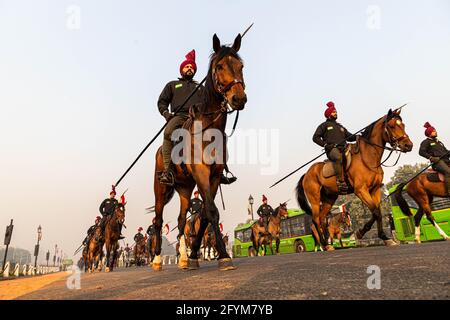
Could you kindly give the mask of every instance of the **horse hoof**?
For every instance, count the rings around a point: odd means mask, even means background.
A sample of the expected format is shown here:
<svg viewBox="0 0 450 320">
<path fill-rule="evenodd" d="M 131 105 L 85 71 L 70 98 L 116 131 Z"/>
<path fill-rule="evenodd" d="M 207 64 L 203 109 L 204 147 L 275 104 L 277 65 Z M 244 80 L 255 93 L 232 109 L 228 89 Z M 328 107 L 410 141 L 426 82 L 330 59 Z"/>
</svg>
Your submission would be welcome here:
<svg viewBox="0 0 450 320">
<path fill-rule="evenodd" d="M 178 268 L 184 270 L 188 269 L 188 260 L 182 260 L 180 259 L 178 264 Z"/>
<path fill-rule="evenodd" d="M 188 261 L 188 269 L 192 270 L 196 270 L 200 268 L 199 264 L 198 259 L 193 259 L 189 258 Z"/>
<path fill-rule="evenodd" d="M 334 251 L 335 249 L 332 245 L 328 245 L 325 247 L 325 251 Z"/>
<path fill-rule="evenodd" d="M 391 239 L 386 239 L 388 240 L 384 240 L 385 245 L 388 246 L 394 246 L 399 245 L 398 243 Z"/>
<path fill-rule="evenodd" d="M 223 271 L 234 270 L 238 268 L 234 266 L 231 258 L 224 258 L 218 260 L 218 264 L 219 270 Z"/>
<path fill-rule="evenodd" d="M 161 263 L 153 263 L 152 265 L 152 269 L 155 271 L 160 271 L 162 270 L 162 266 Z"/>
<path fill-rule="evenodd" d="M 110 272 L 110 268 L 108 267 L 106 267 L 105 270 L 105 272 L 108 272 L 106 273 Z"/>
</svg>

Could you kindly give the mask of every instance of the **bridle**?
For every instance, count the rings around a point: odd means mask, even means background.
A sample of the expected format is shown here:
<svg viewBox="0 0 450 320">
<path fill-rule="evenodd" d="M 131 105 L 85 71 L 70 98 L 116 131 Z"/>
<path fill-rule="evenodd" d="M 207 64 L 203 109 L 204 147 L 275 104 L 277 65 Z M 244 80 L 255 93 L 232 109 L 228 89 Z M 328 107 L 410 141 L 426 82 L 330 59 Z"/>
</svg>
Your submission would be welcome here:
<svg viewBox="0 0 450 320">
<path fill-rule="evenodd" d="M 382 161 L 379 165 L 374 168 L 375 169 L 381 166 L 388 167 L 393 167 L 397 165 L 400 159 L 402 153 L 406 153 L 398 148 L 400 142 L 410 137 L 405 133 L 399 137 L 394 137 L 392 133 L 388 128 L 388 119 L 387 115 L 384 119 L 384 123 L 383 125 L 384 129 L 383 136 L 383 140 L 391 145 L 391 147 L 376 144 L 370 141 L 369 139 L 363 138 L 365 142 L 372 146 L 377 147 L 381 149 L 390 151 L 386 159 Z M 394 151 L 399 153 L 397 158 L 394 164 L 388 166 L 384 163 L 390 158 Z M 396 119 L 401 120 L 398 115 L 394 115 L 391 119 Z"/>
<path fill-rule="evenodd" d="M 231 137 L 234 133 L 236 128 L 239 116 L 239 111 L 231 108 L 228 100 L 226 95 L 236 84 L 241 84 L 245 91 L 245 84 L 243 80 L 239 80 L 235 78 L 229 83 L 225 85 L 220 82 L 217 76 L 217 67 L 218 63 L 226 57 L 225 55 L 222 59 L 215 63 L 215 67 L 213 68 L 212 73 L 213 85 L 215 89 L 222 97 L 222 101 L 218 110 L 211 112 L 206 112 L 202 113 L 202 116 L 215 116 L 212 122 L 205 127 L 200 132 L 194 133 L 194 135 L 202 133 L 208 129 L 224 115 L 232 114 L 237 111 L 231 134 L 227 135 L 224 133 L 227 137 Z"/>
</svg>

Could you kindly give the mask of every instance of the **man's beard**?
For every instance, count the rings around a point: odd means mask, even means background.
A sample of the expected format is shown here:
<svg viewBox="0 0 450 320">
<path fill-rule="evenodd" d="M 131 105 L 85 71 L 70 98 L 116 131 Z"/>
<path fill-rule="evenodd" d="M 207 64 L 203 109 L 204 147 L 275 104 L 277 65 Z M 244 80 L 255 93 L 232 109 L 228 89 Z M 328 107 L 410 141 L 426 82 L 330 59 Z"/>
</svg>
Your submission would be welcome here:
<svg viewBox="0 0 450 320">
<path fill-rule="evenodd" d="M 187 80 L 192 80 L 194 76 L 194 73 L 185 73 L 184 75 L 183 73 L 183 78 Z"/>
</svg>

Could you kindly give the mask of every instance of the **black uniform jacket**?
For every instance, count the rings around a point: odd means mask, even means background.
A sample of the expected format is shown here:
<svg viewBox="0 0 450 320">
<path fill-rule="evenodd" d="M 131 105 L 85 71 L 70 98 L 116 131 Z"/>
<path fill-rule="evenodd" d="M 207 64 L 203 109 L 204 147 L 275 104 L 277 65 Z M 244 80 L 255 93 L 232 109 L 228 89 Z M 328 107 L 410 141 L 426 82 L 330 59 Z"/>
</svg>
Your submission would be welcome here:
<svg viewBox="0 0 450 320">
<path fill-rule="evenodd" d="M 445 155 L 449 152 L 442 142 L 437 139 L 427 138 L 421 143 L 419 151 L 419 155 L 428 159 L 430 159 L 430 157 L 441 157 Z M 446 156 L 442 158 L 446 163 L 450 163 L 449 156 L 448 154 L 447 156 Z"/>
<path fill-rule="evenodd" d="M 356 141 L 356 136 L 352 136 L 350 132 L 339 123 L 332 119 L 327 119 L 326 121 L 319 125 L 315 132 L 313 136 L 313 141 L 320 146 L 323 147 L 328 144 L 329 145 L 337 145 L 343 148 L 346 144 L 346 141 Z"/>
<path fill-rule="evenodd" d="M 198 83 L 193 80 L 187 80 L 180 77 L 178 80 L 167 83 L 159 97 L 158 102 L 158 108 L 160 113 L 162 114 L 166 111 L 169 111 L 169 104 L 170 106 L 170 111 L 175 112 L 185 101 L 194 90 L 197 87 Z M 204 88 L 200 87 L 194 95 L 189 100 L 183 108 L 178 112 L 182 114 L 187 114 L 191 106 L 195 104 L 202 104 L 204 100 L 203 99 L 203 94 Z"/>
</svg>

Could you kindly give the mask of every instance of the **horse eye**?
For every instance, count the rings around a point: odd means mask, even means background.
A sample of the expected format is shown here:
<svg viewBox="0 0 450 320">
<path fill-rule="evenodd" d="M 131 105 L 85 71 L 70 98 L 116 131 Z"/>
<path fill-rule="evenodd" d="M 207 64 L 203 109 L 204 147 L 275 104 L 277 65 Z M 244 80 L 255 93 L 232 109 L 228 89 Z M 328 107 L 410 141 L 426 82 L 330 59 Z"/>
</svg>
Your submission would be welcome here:
<svg viewBox="0 0 450 320">
<path fill-rule="evenodd" d="M 216 67 L 217 70 L 222 70 L 223 68 L 224 67 L 220 64 L 216 65 Z"/>
</svg>

